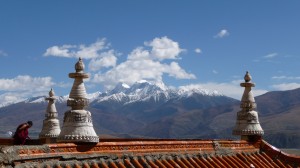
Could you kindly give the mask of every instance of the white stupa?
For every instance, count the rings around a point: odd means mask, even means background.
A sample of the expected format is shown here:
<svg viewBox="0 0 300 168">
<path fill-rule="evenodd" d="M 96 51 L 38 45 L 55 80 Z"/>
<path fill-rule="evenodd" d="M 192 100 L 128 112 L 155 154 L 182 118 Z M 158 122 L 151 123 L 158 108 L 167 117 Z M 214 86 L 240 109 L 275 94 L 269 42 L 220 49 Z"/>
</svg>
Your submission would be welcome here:
<svg viewBox="0 0 300 168">
<path fill-rule="evenodd" d="M 236 135 L 241 135 L 242 139 L 244 138 L 242 137 L 255 136 L 261 136 L 265 133 L 264 132 L 259 122 L 258 116 L 258 112 L 256 110 L 255 112 L 256 106 L 256 105 L 253 94 L 251 90 L 251 88 L 255 86 L 255 84 L 251 82 L 252 77 L 251 76 L 247 71 L 246 74 L 244 78 L 245 82 L 240 84 L 241 86 L 246 88 L 245 89 L 241 100 L 240 108 L 241 106 L 241 112 L 240 110 L 237 114 L 237 119 L 236 124 L 233 130 L 233 134 Z"/>
<path fill-rule="evenodd" d="M 75 143 L 80 142 L 95 143 L 99 142 L 99 138 L 96 133 L 93 127 L 92 118 L 91 113 L 84 108 L 88 106 L 88 101 L 86 91 L 83 80 L 85 78 L 89 78 L 89 75 L 86 73 L 84 73 L 84 66 L 83 62 L 81 58 L 79 58 L 79 61 L 75 64 L 75 68 L 76 72 L 74 73 L 69 73 L 69 78 L 74 78 L 74 82 L 71 91 L 69 95 L 69 99 L 67 101 L 67 105 L 71 107 L 71 110 L 66 111 L 64 115 L 63 126 L 60 134 L 57 141 L 60 142 L 73 142 Z"/>
<path fill-rule="evenodd" d="M 49 97 L 45 98 L 45 100 L 48 100 L 48 104 L 45 116 L 45 118 L 43 121 L 43 125 L 42 130 L 39 135 L 39 138 L 57 138 L 61 131 L 59 122 L 58 117 L 58 115 L 55 104 L 55 99 L 57 99 L 53 96 L 55 96 L 53 89 L 51 87 L 51 89 L 49 92 Z"/>
</svg>

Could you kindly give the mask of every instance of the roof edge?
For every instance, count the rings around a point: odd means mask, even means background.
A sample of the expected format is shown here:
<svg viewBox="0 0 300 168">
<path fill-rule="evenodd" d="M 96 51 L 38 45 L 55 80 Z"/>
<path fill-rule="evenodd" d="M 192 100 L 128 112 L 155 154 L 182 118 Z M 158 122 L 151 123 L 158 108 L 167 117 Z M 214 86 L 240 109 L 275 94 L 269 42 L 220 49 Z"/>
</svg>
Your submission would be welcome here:
<svg viewBox="0 0 300 168">
<path fill-rule="evenodd" d="M 264 152 L 274 160 L 280 160 L 285 162 L 286 163 L 297 166 L 300 166 L 300 156 L 295 155 L 286 153 L 275 147 L 270 144 L 264 140 L 262 140 L 262 142 L 260 144 L 260 150 Z"/>
</svg>

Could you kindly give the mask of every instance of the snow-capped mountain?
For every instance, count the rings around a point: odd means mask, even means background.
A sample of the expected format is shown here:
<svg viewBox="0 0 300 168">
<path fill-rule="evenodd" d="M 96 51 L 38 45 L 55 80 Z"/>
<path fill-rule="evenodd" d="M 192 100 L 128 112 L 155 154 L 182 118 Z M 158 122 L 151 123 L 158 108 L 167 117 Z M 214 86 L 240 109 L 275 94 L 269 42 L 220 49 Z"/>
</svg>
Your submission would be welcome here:
<svg viewBox="0 0 300 168">
<path fill-rule="evenodd" d="M 141 95 L 143 98 L 143 96 L 159 92 L 167 90 L 167 87 L 162 82 L 152 83 L 145 80 L 140 80 L 142 81 L 138 81 L 131 86 L 128 85 L 124 83 L 121 83 L 117 84 L 115 88 L 110 91 L 107 92 L 109 95 L 121 93 L 122 92 L 126 94 L 127 95 Z"/>
<path fill-rule="evenodd" d="M 151 82 L 144 80 L 135 82 L 132 86 L 127 85 L 129 84 L 121 83 L 117 84 L 114 89 L 108 91 L 103 93 L 98 92 L 87 94 L 87 98 L 91 101 L 89 102 L 93 104 L 109 102 L 120 103 L 118 104 L 123 105 L 143 101 L 166 102 L 172 99 L 176 99 L 185 98 L 192 96 L 195 94 L 206 96 L 224 96 L 216 91 L 211 91 L 200 88 L 194 87 L 185 87 L 185 86 L 178 88 L 169 88 L 162 82 Z M 24 102 L 25 103 L 46 103 L 47 101 L 45 100 L 46 96 L 40 96 L 36 97 L 32 97 L 14 103 Z M 56 103 L 65 103 L 68 98 L 68 94 L 63 96 L 56 96 Z M 1 104 L 0 108 L 10 105 L 14 102 L 7 104 Z"/>
<path fill-rule="evenodd" d="M 93 100 L 99 103 L 103 102 L 112 101 L 117 102 L 121 104 L 128 104 L 137 102 L 142 101 L 147 101 L 152 100 L 155 102 L 166 102 L 172 99 L 178 99 L 184 97 L 189 97 L 193 95 L 193 94 L 197 94 L 205 96 L 224 96 L 216 91 L 211 91 L 199 88 L 192 87 L 182 87 L 178 89 L 173 88 L 169 88 L 162 82 L 158 82 L 154 83 L 143 80 L 137 82 L 130 86 L 124 83 L 120 83 L 112 90 L 105 93 L 101 94 Z"/>
<path fill-rule="evenodd" d="M 155 83 L 153 84 L 150 82 L 143 80 L 144 81 L 139 81 L 130 86 L 124 83 L 120 83 L 113 89 L 112 90 L 100 95 L 99 96 L 95 101 L 99 102 L 108 101 L 115 101 L 124 104 L 133 103 L 131 102 L 141 101 L 145 99 L 147 99 L 151 97 L 156 97 L 161 94 L 166 94 L 167 90 L 167 89 L 163 83 Z"/>
</svg>

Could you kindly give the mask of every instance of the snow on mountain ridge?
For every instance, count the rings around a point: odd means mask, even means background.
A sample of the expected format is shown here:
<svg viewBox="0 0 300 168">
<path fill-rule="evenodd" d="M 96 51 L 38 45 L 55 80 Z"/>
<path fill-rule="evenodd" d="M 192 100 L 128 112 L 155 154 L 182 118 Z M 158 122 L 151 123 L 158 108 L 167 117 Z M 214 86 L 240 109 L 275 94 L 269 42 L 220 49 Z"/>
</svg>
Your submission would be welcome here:
<svg viewBox="0 0 300 168">
<path fill-rule="evenodd" d="M 178 88 L 178 93 L 182 96 L 187 96 L 187 97 L 192 95 L 192 94 L 196 93 L 209 96 L 224 96 L 224 95 L 220 93 L 216 90 L 212 90 L 212 91 L 207 89 L 203 89 L 201 86 L 195 85 L 189 85 L 187 86 L 182 86 Z"/>
<path fill-rule="evenodd" d="M 33 97 L 29 98 L 24 101 L 26 103 L 40 103 L 45 102 L 45 96 L 40 96 L 36 97 Z"/>
<path fill-rule="evenodd" d="M 105 94 L 100 95 L 97 99 L 97 102 L 101 102 L 106 101 L 113 100 L 120 103 L 128 104 L 139 101 L 144 101 L 148 100 L 152 98 L 156 101 L 157 101 L 161 100 L 159 98 L 161 94 L 167 94 L 167 90 L 168 90 L 165 85 L 161 82 L 154 82 L 156 83 L 149 82 L 145 80 L 141 80 L 134 83 L 133 85 L 129 86 L 127 84 L 121 83 L 117 84 L 115 88 Z"/>
<path fill-rule="evenodd" d="M 125 83 L 118 83 L 115 87 L 115 88 L 109 91 L 106 92 L 109 94 L 113 94 L 122 92 L 125 93 L 129 88 L 130 90 L 130 86 Z"/>
<path fill-rule="evenodd" d="M 98 102 L 107 101 L 114 100 L 118 102 L 122 102 L 122 100 L 126 99 L 126 97 L 125 93 L 121 92 L 122 93 L 116 93 L 114 94 L 101 97 L 101 95 L 95 100 Z"/>
<path fill-rule="evenodd" d="M 169 88 L 162 82 L 149 82 L 145 80 L 142 80 L 137 82 L 130 86 L 124 83 L 117 84 L 115 88 L 111 90 L 104 93 L 98 92 L 87 94 L 87 98 L 88 98 L 90 102 L 96 102 L 100 103 L 101 102 L 114 101 L 123 104 L 128 104 L 140 101 L 148 101 L 153 100 L 156 102 L 163 101 L 167 101 L 173 98 L 182 98 L 189 97 L 195 94 L 199 94 L 209 96 L 224 96 L 218 92 L 214 90 L 212 91 L 204 89 L 198 85 L 194 85 L 182 86 L 178 88 Z M 29 98 L 24 101 L 26 103 L 41 103 L 46 102 L 45 97 L 47 96 L 41 96 Z M 65 103 L 69 97 L 69 94 L 64 96 L 56 96 L 56 103 Z M 1 107 L 7 106 L 4 103 Z M 8 105 L 17 103 L 17 102 L 8 104 Z"/>
<path fill-rule="evenodd" d="M 98 91 L 90 94 L 87 94 L 87 100 L 88 98 L 90 102 L 93 101 L 99 97 L 102 93 Z M 69 97 L 69 96 L 68 95 L 68 97 Z"/>
<path fill-rule="evenodd" d="M 188 90 L 179 89 L 178 92 L 180 96 L 183 96 L 188 97 L 194 94 L 195 93 L 202 94 L 200 95 L 215 96 L 223 96 L 223 95 L 219 93 L 220 92 L 214 90 L 214 91 L 207 90 L 205 89 L 194 89 L 196 88 Z"/>
<path fill-rule="evenodd" d="M 39 97 L 35 97 L 29 98 L 23 101 L 26 103 L 41 103 L 48 102 L 44 99 L 49 96 L 37 96 Z M 53 96 L 56 98 L 55 101 L 61 103 L 66 102 L 68 100 L 69 96 L 70 95 L 66 95 L 64 96 Z M 94 92 L 96 93 L 87 94 L 87 99 L 89 99 L 91 101 L 95 100 L 101 93 L 102 92 Z"/>
<path fill-rule="evenodd" d="M 209 96 L 224 96 L 217 91 L 212 91 L 205 89 L 202 88 L 196 85 L 194 86 L 180 87 L 175 89 L 166 87 L 163 82 L 149 82 L 145 80 L 141 80 L 126 88 L 124 88 L 122 83 L 118 84 L 113 90 L 106 95 L 101 95 L 97 100 L 97 102 L 110 101 L 110 100 L 125 104 L 128 104 L 140 101 L 145 101 L 154 100 L 155 102 L 162 101 L 167 101 L 173 98 L 178 98 L 189 97 L 196 93 L 199 94 Z"/>
<path fill-rule="evenodd" d="M 164 84 L 162 83 L 154 83 L 143 80 L 144 81 L 139 81 L 135 83 L 128 89 L 127 94 L 140 94 L 147 95 L 163 91 L 167 90 Z"/>
<path fill-rule="evenodd" d="M 11 101 L 3 102 L 0 104 L 0 108 L 8 106 L 14 104 L 25 101 L 27 99 L 20 99 L 16 101 Z"/>
<path fill-rule="evenodd" d="M 124 88 L 128 88 L 129 90 L 130 86 L 124 83 L 122 83 L 122 85 Z"/>
</svg>

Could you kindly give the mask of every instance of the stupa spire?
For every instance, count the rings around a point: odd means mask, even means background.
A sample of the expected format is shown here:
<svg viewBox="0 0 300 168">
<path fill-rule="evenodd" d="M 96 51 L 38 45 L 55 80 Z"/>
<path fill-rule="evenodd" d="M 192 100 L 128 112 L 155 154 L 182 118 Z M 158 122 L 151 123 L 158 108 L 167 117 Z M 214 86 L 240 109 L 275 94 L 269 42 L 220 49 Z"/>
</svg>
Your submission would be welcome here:
<svg viewBox="0 0 300 168">
<path fill-rule="evenodd" d="M 69 78 L 74 78 L 74 82 L 71 91 L 69 95 L 69 99 L 67 101 L 67 105 L 71 107 L 71 110 L 66 111 L 64 117 L 63 125 L 62 130 L 58 138 L 58 142 L 89 142 L 95 143 L 99 142 L 99 138 L 96 133 L 93 127 L 91 113 L 84 108 L 88 106 L 88 101 L 86 91 L 83 80 L 84 79 L 89 77 L 88 73 L 84 73 L 84 64 L 81 58 L 79 58 L 79 61 L 75 64 L 75 68 L 76 72 L 74 73 L 69 73 Z"/>
<path fill-rule="evenodd" d="M 74 99 L 83 100 L 85 101 L 81 103 L 85 103 L 84 105 L 82 104 L 82 106 L 86 106 L 88 105 L 88 101 L 86 98 L 87 96 L 85 86 L 83 80 L 83 79 L 88 78 L 89 78 L 89 75 L 83 72 L 84 68 L 85 67 L 81 58 L 79 58 L 79 61 L 75 64 L 75 68 L 76 72 L 74 73 L 69 73 L 69 77 L 72 78 L 74 78 L 74 82 L 70 93 L 69 96 L 70 99 L 68 101 L 68 103 L 74 102 L 70 100 L 71 99 Z M 70 106 L 71 106 L 73 110 L 73 108 L 77 108 L 78 107 L 70 104 L 67 105 Z M 78 102 L 77 105 L 79 105 Z M 82 108 L 81 106 L 80 109 Z"/>
<path fill-rule="evenodd" d="M 264 132 L 260 125 L 258 118 L 258 112 L 255 111 L 256 107 L 256 105 L 254 97 L 252 91 L 252 87 L 255 87 L 255 84 L 251 82 L 252 78 L 249 72 L 247 71 L 244 77 L 245 82 L 240 84 L 240 86 L 245 88 L 244 91 L 241 101 L 240 108 L 241 106 L 241 112 L 240 110 L 237 114 L 237 119 L 236 124 L 233 130 L 233 134 L 236 135 L 241 135 L 242 137 L 245 136 L 257 135 L 260 136 L 264 134 Z"/>
<path fill-rule="evenodd" d="M 55 138 L 59 135 L 61 131 L 58 118 L 58 115 L 55 104 L 55 100 L 56 100 L 54 91 L 51 87 L 51 89 L 49 92 L 49 97 L 47 97 L 44 99 L 48 101 L 47 111 L 46 109 L 45 119 L 43 121 L 43 125 L 42 130 L 39 135 L 39 138 Z"/>
</svg>

